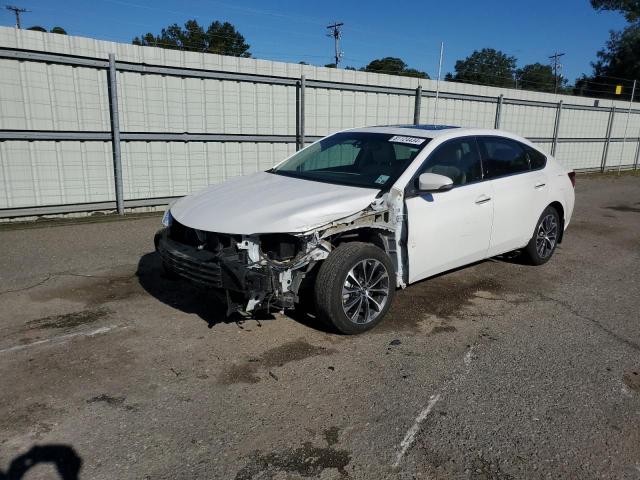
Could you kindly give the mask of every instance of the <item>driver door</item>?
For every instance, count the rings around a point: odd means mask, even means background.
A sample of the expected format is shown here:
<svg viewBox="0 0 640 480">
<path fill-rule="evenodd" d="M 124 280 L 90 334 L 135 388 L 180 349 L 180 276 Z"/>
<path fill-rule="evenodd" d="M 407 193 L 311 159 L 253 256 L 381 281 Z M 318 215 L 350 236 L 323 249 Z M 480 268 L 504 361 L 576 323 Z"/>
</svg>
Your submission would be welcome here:
<svg viewBox="0 0 640 480">
<path fill-rule="evenodd" d="M 475 137 L 465 137 L 451 140 L 438 147 L 426 160 L 417 175 L 428 172 L 444 175 L 453 180 L 453 188 L 448 191 L 425 193 L 418 192 L 414 185 L 410 185 L 405 200 L 408 218 L 408 232 L 407 237 L 409 270 L 408 277 L 409 283 L 485 258 L 489 248 L 493 216 L 493 195 L 491 183 L 483 181 L 481 160 Z"/>
</svg>

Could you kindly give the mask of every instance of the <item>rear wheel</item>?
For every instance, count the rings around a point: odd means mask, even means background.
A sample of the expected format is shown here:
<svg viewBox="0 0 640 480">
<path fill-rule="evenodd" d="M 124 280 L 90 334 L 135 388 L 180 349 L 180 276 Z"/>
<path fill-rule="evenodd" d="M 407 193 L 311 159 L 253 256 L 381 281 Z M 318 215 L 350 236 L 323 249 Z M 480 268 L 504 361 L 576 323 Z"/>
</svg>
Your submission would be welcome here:
<svg viewBox="0 0 640 480">
<path fill-rule="evenodd" d="M 560 236 L 560 219 L 557 210 L 550 206 L 544 210 L 537 223 L 533 236 L 525 248 L 525 251 L 530 261 L 534 265 L 541 265 L 547 262 L 551 257 L 556 249 L 558 240 Z"/>
<path fill-rule="evenodd" d="M 390 307 L 395 291 L 395 275 L 393 265 L 388 255 L 378 247 L 366 243 L 354 242 L 341 245 L 332 252 L 320 267 L 314 288 L 314 296 L 317 316 L 344 334 L 357 334 L 368 330 L 380 323 Z"/>
</svg>

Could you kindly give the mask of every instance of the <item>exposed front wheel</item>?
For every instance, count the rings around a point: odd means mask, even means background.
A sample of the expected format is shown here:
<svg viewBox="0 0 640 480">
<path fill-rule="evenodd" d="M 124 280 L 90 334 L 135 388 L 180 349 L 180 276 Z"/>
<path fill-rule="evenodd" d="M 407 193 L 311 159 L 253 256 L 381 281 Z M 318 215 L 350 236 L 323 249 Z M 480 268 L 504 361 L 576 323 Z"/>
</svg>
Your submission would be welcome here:
<svg viewBox="0 0 640 480">
<path fill-rule="evenodd" d="M 389 256 L 379 248 L 368 243 L 355 242 L 339 245 L 321 265 L 315 282 L 314 293 L 316 312 L 319 318 L 328 323 L 344 334 L 356 334 L 369 330 L 379 323 L 387 312 L 394 296 L 396 283 L 394 268 Z"/>
<path fill-rule="evenodd" d="M 560 237 L 560 233 L 561 224 L 558 212 L 555 208 L 549 206 L 544 210 L 537 223 L 533 236 L 526 247 L 525 250 L 530 261 L 534 265 L 541 265 L 547 262 L 551 257 L 556 249 L 558 240 Z"/>
</svg>

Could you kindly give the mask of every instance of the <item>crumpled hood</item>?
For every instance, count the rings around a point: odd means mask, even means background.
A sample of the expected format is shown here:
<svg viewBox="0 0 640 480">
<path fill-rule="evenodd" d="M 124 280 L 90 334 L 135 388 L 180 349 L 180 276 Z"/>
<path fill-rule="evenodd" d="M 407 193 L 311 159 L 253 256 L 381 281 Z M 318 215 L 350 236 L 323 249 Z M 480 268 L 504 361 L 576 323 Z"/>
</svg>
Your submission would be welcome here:
<svg viewBox="0 0 640 480">
<path fill-rule="evenodd" d="M 234 178 L 223 183 L 211 186 L 177 201 L 171 208 L 171 215 L 183 225 L 200 230 L 234 234 L 285 233 L 304 232 L 365 209 L 374 200 L 379 190 L 338 185 L 299 179 L 265 172 L 259 172 L 254 174 Z"/>
</svg>

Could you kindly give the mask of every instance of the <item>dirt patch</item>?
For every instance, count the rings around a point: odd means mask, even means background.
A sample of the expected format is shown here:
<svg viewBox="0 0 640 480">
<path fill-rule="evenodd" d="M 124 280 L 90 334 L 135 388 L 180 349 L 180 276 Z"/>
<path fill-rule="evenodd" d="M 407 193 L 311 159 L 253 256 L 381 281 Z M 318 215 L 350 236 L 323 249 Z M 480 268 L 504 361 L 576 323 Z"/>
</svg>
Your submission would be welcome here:
<svg viewBox="0 0 640 480">
<path fill-rule="evenodd" d="M 324 431 L 324 436 L 328 446 L 332 446 L 336 444 L 338 442 L 340 430 L 339 428 L 334 426 L 329 428 Z"/>
<path fill-rule="evenodd" d="M 636 371 L 630 371 L 624 373 L 623 378 L 623 382 L 632 390 L 636 392 L 640 393 L 640 372 Z"/>
<path fill-rule="evenodd" d="M 334 350 L 312 345 L 301 339 L 295 341 L 289 342 L 274 348 L 267 351 L 257 358 L 251 358 L 241 365 L 234 364 L 224 369 L 219 376 L 218 380 L 220 384 L 227 385 L 238 383 L 256 383 L 261 380 L 258 374 L 261 369 L 266 370 L 275 367 L 281 367 L 290 362 L 302 360 L 306 358 L 321 355 L 329 355 L 336 352 Z"/>
<path fill-rule="evenodd" d="M 125 404 L 126 397 L 120 396 L 115 397 L 105 394 L 100 394 L 85 401 L 90 404 L 97 403 L 102 403 L 115 408 L 121 407 L 127 410 L 137 410 L 137 405 L 129 405 Z"/>
<path fill-rule="evenodd" d="M 67 286 L 61 287 L 55 287 L 44 290 L 39 290 L 31 294 L 31 299 L 40 302 L 45 302 L 54 299 L 63 299 L 83 303 L 87 306 L 91 306 L 100 305 L 108 302 L 126 299 L 140 294 L 144 292 L 135 274 L 123 276 L 91 277 L 81 278 Z"/>
<path fill-rule="evenodd" d="M 621 204 L 622 205 L 617 205 L 605 207 L 606 208 L 610 210 L 627 213 L 640 213 L 640 206 L 627 205 Z M 636 203 L 635 205 L 640 205 L 640 203 Z"/>
<path fill-rule="evenodd" d="M 439 325 L 434 327 L 431 331 L 432 334 L 457 332 L 457 328 L 451 325 Z"/>
<path fill-rule="evenodd" d="M 470 478 L 480 480 L 509 480 L 514 478 L 502 470 L 501 464 L 500 460 L 488 458 L 479 453 L 478 456 L 473 459 L 470 470 Z"/>
<path fill-rule="evenodd" d="M 235 480 L 251 480 L 259 474 L 259 478 L 272 479 L 280 473 L 293 473 L 305 477 L 312 477 L 316 478 L 326 469 L 336 469 L 344 477 L 348 476 L 345 468 L 349 463 L 351 459 L 349 452 L 342 450 L 337 450 L 330 447 L 324 448 L 315 447 L 309 442 L 305 442 L 302 447 L 264 454 L 258 451 L 253 453 L 249 458 L 247 465 L 236 474 Z"/>
<path fill-rule="evenodd" d="M 479 278 L 470 278 L 454 272 L 453 273 L 426 280 L 410 286 L 405 291 L 398 291 L 387 318 L 373 332 L 386 332 L 401 329 L 418 329 L 419 325 L 429 316 L 435 316 L 441 319 L 449 319 L 457 317 L 461 311 L 470 306 L 478 291 L 487 292 L 494 294 L 501 292 L 503 288 L 502 284 L 494 278 L 487 277 Z"/>
<path fill-rule="evenodd" d="M 609 225 L 605 223 L 599 223 L 587 221 L 577 221 L 571 223 L 568 231 L 572 233 L 583 233 L 592 234 L 598 236 L 605 236 L 610 237 L 615 232 L 620 230 L 620 228 Z"/>
<path fill-rule="evenodd" d="M 25 330 L 44 329 L 61 329 L 68 330 L 83 325 L 93 323 L 107 316 L 111 311 L 105 308 L 99 308 L 59 315 L 49 316 L 33 320 L 26 323 Z"/>
<path fill-rule="evenodd" d="M 0 432 L 4 433 L 8 431 L 20 432 L 29 429 L 37 433 L 45 433 L 50 428 L 50 424 L 44 421 L 57 413 L 64 413 L 65 411 L 60 409 L 56 409 L 46 404 L 39 402 L 35 402 L 22 407 L 10 410 L 8 415 L 4 417 L 0 416 Z"/>
</svg>

